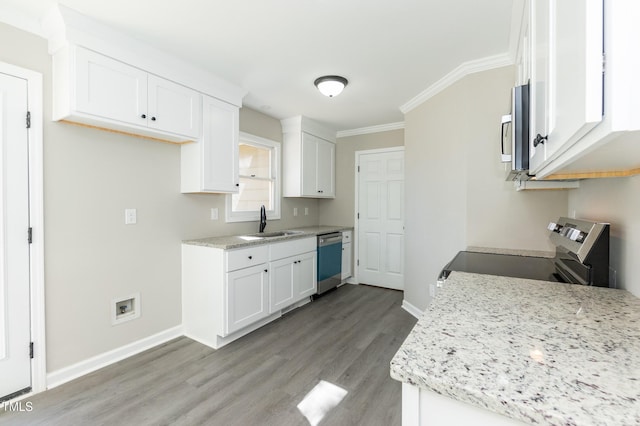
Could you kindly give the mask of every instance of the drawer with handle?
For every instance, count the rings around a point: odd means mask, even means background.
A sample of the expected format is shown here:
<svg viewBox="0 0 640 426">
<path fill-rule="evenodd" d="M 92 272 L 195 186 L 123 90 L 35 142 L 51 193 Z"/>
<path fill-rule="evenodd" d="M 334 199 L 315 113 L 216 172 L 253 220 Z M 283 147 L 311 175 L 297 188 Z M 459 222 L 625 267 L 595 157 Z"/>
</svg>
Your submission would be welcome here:
<svg viewBox="0 0 640 426">
<path fill-rule="evenodd" d="M 258 245 L 252 247 L 233 250 L 230 250 L 225 253 L 226 257 L 226 269 L 228 272 L 264 263 L 268 261 L 269 249 L 268 245 Z"/>
</svg>

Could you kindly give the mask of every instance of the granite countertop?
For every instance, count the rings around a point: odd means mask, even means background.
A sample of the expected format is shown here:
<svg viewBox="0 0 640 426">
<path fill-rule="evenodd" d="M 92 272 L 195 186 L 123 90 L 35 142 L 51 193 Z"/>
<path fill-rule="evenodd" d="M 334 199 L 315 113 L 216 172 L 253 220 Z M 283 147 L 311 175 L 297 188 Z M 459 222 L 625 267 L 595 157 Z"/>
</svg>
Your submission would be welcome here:
<svg viewBox="0 0 640 426">
<path fill-rule="evenodd" d="M 292 228 L 285 230 L 296 232 L 293 234 L 275 237 L 253 239 L 251 236 L 259 234 L 247 234 L 247 236 L 238 235 L 213 237 L 187 240 L 182 241 L 183 244 L 195 245 L 223 249 L 232 249 L 273 243 L 296 239 L 309 237 L 327 233 L 349 230 L 353 229 L 352 227 L 336 226 L 312 226 L 310 227 Z M 271 232 L 279 232 L 277 231 L 267 230 L 267 234 Z"/>
<path fill-rule="evenodd" d="M 552 258 L 556 255 L 554 251 L 527 250 L 515 249 L 493 248 L 472 246 L 467 247 L 467 251 L 484 253 L 503 254 L 521 256 L 539 257 L 548 258 Z"/>
<path fill-rule="evenodd" d="M 640 299 L 622 290 L 457 272 L 453 272 L 392 360 L 391 375 L 394 379 L 532 424 L 557 425 L 640 425 Z"/>
</svg>

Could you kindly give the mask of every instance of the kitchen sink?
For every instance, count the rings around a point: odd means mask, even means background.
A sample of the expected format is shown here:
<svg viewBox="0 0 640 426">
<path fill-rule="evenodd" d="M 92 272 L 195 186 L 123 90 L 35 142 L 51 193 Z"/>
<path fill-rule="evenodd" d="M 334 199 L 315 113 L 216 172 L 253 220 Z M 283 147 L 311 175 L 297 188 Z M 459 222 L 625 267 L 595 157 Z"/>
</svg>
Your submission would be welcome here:
<svg viewBox="0 0 640 426">
<path fill-rule="evenodd" d="M 302 234 L 304 231 L 296 231 L 287 230 L 283 231 L 279 231 L 269 232 L 258 233 L 240 236 L 240 238 L 247 240 L 251 240 L 264 239 L 280 237 L 287 236 Z"/>
</svg>

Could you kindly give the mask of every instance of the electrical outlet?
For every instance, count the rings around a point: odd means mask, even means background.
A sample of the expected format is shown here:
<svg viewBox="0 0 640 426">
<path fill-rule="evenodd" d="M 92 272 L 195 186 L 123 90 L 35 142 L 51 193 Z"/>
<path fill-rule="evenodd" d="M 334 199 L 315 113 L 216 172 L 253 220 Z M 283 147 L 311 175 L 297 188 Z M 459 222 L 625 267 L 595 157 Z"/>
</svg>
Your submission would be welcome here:
<svg viewBox="0 0 640 426">
<path fill-rule="evenodd" d="M 218 208 L 211 208 L 210 219 L 213 220 L 217 220 L 219 219 L 219 215 Z"/>
<path fill-rule="evenodd" d="M 135 209 L 125 209 L 125 224 L 136 224 L 137 222 L 137 210 Z"/>
<path fill-rule="evenodd" d="M 299 208 L 295 207 L 293 209 L 293 214 L 294 218 L 296 216 L 298 216 L 298 209 Z"/>
</svg>

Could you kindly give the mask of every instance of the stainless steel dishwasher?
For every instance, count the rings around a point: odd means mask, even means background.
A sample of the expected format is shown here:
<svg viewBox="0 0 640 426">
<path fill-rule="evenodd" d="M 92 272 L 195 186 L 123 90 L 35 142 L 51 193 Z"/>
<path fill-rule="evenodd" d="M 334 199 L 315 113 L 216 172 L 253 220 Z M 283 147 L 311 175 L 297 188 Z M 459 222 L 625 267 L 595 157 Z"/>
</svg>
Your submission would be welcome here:
<svg viewBox="0 0 640 426">
<path fill-rule="evenodd" d="M 317 240 L 317 294 L 319 295 L 338 286 L 341 281 L 342 251 L 342 232 L 340 232 L 318 235 Z"/>
</svg>

